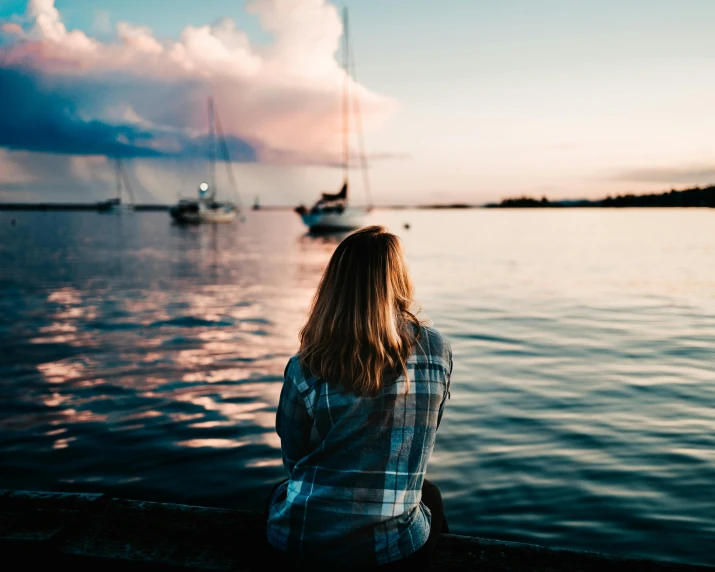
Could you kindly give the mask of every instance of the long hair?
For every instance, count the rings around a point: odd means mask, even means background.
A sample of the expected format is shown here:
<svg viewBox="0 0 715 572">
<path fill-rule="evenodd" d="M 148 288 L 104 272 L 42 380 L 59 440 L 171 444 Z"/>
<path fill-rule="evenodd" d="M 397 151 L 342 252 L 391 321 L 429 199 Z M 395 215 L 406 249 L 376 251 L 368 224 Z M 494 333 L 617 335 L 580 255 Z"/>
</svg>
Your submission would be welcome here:
<svg viewBox="0 0 715 572">
<path fill-rule="evenodd" d="M 411 309 L 413 305 L 413 286 L 406 267 L 399 238 L 381 226 L 370 226 L 359 230 L 345 238 L 335 250 L 323 275 L 313 300 L 307 321 L 300 333 L 300 360 L 316 378 L 341 385 L 344 390 L 359 396 L 374 395 L 387 383 L 394 381 L 403 373 L 408 392 L 409 382 L 406 361 L 419 336 L 420 322 Z"/>
</svg>

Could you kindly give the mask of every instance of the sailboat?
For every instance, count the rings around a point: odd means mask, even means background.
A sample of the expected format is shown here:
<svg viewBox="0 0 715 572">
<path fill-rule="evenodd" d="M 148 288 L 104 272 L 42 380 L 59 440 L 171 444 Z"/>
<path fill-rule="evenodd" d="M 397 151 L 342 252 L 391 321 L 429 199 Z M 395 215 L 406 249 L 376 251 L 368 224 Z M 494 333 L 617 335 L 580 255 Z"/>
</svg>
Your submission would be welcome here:
<svg viewBox="0 0 715 572">
<path fill-rule="evenodd" d="M 232 222 L 240 209 L 234 202 L 226 201 L 219 201 L 215 198 L 217 193 L 215 172 L 216 152 L 215 146 L 216 142 L 216 134 L 223 154 L 223 158 L 227 167 L 229 179 L 235 193 L 236 187 L 227 146 L 219 120 L 214 107 L 213 99 L 209 98 L 208 104 L 209 126 L 209 157 L 210 161 L 209 176 L 209 183 L 203 182 L 198 185 L 198 197 L 194 199 L 182 198 L 168 210 L 170 215 L 177 223 L 209 223 Z"/>
<path fill-rule="evenodd" d="M 97 202 L 95 206 L 98 211 L 102 213 L 116 213 L 126 211 L 134 211 L 135 199 L 133 190 L 129 181 L 125 170 L 120 158 L 116 157 L 115 161 L 116 179 L 116 197 Z M 124 183 L 131 202 L 128 204 L 122 204 L 122 192 L 123 184 Z"/>
<path fill-rule="evenodd" d="M 353 230 L 364 226 L 366 218 L 372 208 L 367 170 L 367 164 L 362 137 L 359 108 L 357 97 L 352 98 L 357 129 L 360 139 L 361 153 L 360 157 L 368 203 L 367 207 L 348 206 L 350 147 L 349 146 L 350 124 L 350 63 L 351 65 L 347 8 L 343 8 L 343 17 L 342 65 L 344 72 L 342 92 L 342 163 L 343 183 L 338 193 L 322 193 L 320 199 L 309 209 L 303 205 L 297 206 L 295 210 L 312 232 L 325 232 Z"/>
</svg>

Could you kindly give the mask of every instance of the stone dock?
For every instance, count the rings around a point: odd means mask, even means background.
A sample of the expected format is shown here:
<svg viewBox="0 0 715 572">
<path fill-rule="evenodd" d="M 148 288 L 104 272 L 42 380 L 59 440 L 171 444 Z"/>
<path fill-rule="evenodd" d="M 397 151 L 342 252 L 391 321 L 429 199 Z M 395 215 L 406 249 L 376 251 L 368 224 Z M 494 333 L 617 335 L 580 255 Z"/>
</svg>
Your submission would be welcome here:
<svg viewBox="0 0 715 572">
<path fill-rule="evenodd" d="M 0 490 L 0 546 L 4 571 L 41 569 L 46 566 L 71 566 L 73 570 L 147 571 L 174 570 L 254 571 L 273 569 L 263 534 L 262 515 L 244 511 L 130 500 L 99 494 L 89 494 Z M 540 571 L 581 572 L 623 570 L 638 572 L 679 572 L 714 571 L 715 567 L 695 566 L 669 562 L 621 558 L 609 555 L 548 548 L 532 545 L 447 534 L 441 536 L 432 570 L 476 570 L 492 572 Z"/>
</svg>

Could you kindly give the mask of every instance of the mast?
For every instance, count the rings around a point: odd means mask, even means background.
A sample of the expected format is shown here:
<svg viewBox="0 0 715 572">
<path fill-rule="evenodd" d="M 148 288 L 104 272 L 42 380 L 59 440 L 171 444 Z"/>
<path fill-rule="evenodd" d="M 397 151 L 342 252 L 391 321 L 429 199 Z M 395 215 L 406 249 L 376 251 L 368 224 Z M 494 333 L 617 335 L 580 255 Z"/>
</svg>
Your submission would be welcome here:
<svg viewBox="0 0 715 572">
<path fill-rule="evenodd" d="M 212 201 L 215 197 L 216 193 L 215 181 L 216 183 L 215 172 L 215 167 L 216 155 L 215 151 L 214 112 L 214 106 L 213 97 L 209 97 L 208 102 L 209 135 L 209 159 L 210 163 L 209 168 L 209 197 Z"/>
<path fill-rule="evenodd" d="M 349 132 L 350 128 L 349 121 L 349 81 L 350 77 L 349 72 L 349 41 L 348 12 L 347 7 L 343 7 L 343 42 L 342 49 L 344 77 L 342 104 L 343 137 L 342 146 L 342 159 L 343 181 L 346 186 L 348 181 L 349 157 Z"/>
<path fill-rule="evenodd" d="M 240 196 L 238 190 L 238 188 L 234 174 L 229 150 L 218 113 L 212 106 L 215 125 L 216 134 L 220 150 L 223 154 L 223 160 L 226 166 L 229 183 L 232 191 L 233 197 L 237 204 L 238 209 L 240 212 Z"/>
<path fill-rule="evenodd" d="M 127 193 L 129 195 L 130 205 L 136 205 L 136 200 L 134 192 L 126 172 L 124 165 L 118 157 L 117 159 L 118 175 L 123 183 Z M 118 183 L 121 184 L 121 182 Z"/>
<path fill-rule="evenodd" d="M 116 181 L 116 185 L 117 199 L 121 202 L 122 177 L 121 170 L 121 166 L 119 157 L 118 155 L 115 159 Z"/>
<path fill-rule="evenodd" d="M 365 144 L 359 102 L 359 97 L 353 96 L 353 109 L 355 118 L 356 130 L 359 141 L 359 147 L 360 151 L 359 156 L 363 178 L 363 184 L 367 200 L 368 209 L 372 209 L 373 205 L 368 170 L 367 157 L 365 148 Z M 357 84 L 356 66 L 354 59 L 354 49 L 351 52 L 351 63 L 353 78 Z"/>
</svg>

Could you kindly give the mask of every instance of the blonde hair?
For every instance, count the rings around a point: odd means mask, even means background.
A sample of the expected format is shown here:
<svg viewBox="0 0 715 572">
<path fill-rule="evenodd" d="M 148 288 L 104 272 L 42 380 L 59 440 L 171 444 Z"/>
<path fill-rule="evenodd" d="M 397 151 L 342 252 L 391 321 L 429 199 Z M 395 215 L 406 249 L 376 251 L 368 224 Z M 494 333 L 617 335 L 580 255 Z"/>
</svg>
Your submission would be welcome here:
<svg viewBox="0 0 715 572">
<path fill-rule="evenodd" d="M 413 286 L 404 261 L 402 247 L 398 237 L 379 226 L 370 226 L 359 230 L 344 239 L 333 254 L 319 284 L 305 325 L 300 332 L 300 361 L 319 379 L 340 384 L 344 390 L 359 396 L 374 395 L 388 382 L 396 380 L 400 374 L 404 374 L 406 386 L 405 392 L 409 391 L 409 381 L 406 362 L 419 335 L 420 322 L 411 309 L 413 305 Z"/>
</svg>

